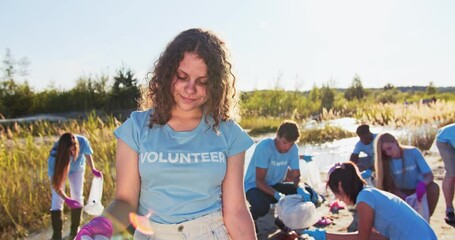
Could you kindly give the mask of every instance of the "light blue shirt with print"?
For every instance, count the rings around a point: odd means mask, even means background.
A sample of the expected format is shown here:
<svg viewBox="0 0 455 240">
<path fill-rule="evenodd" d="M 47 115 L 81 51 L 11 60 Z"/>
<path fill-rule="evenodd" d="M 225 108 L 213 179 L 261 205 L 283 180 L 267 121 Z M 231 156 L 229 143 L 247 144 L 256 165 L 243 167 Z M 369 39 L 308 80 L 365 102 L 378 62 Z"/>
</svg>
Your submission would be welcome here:
<svg viewBox="0 0 455 240">
<path fill-rule="evenodd" d="M 352 153 L 355 154 L 359 154 L 362 152 L 366 154 L 368 156 L 373 158 L 374 156 L 374 147 L 373 149 L 374 141 L 375 137 L 376 139 L 377 134 L 372 134 L 373 140 L 369 144 L 365 144 L 361 141 L 358 141 L 356 144 Z"/>
<path fill-rule="evenodd" d="M 373 226 L 380 234 L 385 236 L 392 240 L 402 240 L 419 239 L 432 240 L 437 238 L 433 230 L 427 222 L 412 208 L 404 201 L 395 195 L 372 187 L 364 187 L 359 193 L 356 200 L 356 204 L 364 202 L 374 210 L 374 219 Z"/>
<path fill-rule="evenodd" d="M 92 155 L 93 153 L 93 149 L 92 149 L 88 140 L 86 137 L 80 135 L 74 134 L 74 136 L 78 139 L 79 145 L 79 149 L 78 158 L 74 161 L 70 161 L 70 168 L 69 173 L 71 173 L 85 170 L 85 162 L 86 160 L 85 155 Z M 48 176 L 52 176 L 54 175 L 55 167 L 55 163 L 57 154 L 58 140 L 53 146 L 50 152 L 50 156 L 48 158 Z"/>
<path fill-rule="evenodd" d="M 252 188 L 256 188 L 256 168 L 262 168 L 267 169 L 267 173 L 265 179 L 266 184 L 270 186 L 274 185 L 278 183 L 283 182 L 286 176 L 288 168 L 295 170 L 299 170 L 299 157 L 297 144 L 294 144 L 289 151 L 285 153 L 281 153 L 277 150 L 274 139 L 268 138 L 259 142 L 256 147 L 248 167 L 247 171 L 245 175 L 245 192 Z"/>
<path fill-rule="evenodd" d="M 148 127 L 153 110 L 133 112 L 127 120 L 114 131 L 115 135 L 139 154 L 139 172 L 141 181 L 138 212 L 141 216 L 152 212 L 151 220 L 158 223 L 169 224 L 175 224 L 190 220 L 221 210 L 221 185 L 225 176 L 228 158 L 247 150 L 253 144 L 252 140 L 240 126 L 233 121 L 221 121 L 219 127 L 219 134 L 212 130 L 213 118 L 208 118 L 209 123 L 202 119 L 197 127 L 190 131 L 176 132 L 168 125 L 154 125 L 152 129 Z"/>
<path fill-rule="evenodd" d="M 391 163 L 391 170 L 394 178 L 395 184 L 398 189 L 405 189 L 410 190 L 416 188 L 419 181 L 423 179 L 423 175 L 427 173 L 431 172 L 431 169 L 418 148 L 414 147 L 408 148 L 403 148 L 403 154 L 402 158 L 392 158 Z"/>
<path fill-rule="evenodd" d="M 455 147 L 455 123 L 453 123 L 448 125 L 447 125 L 439 129 L 436 135 L 436 141 L 438 142 L 447 143 L 451 144 L 454 149 Z"/>
</svg>

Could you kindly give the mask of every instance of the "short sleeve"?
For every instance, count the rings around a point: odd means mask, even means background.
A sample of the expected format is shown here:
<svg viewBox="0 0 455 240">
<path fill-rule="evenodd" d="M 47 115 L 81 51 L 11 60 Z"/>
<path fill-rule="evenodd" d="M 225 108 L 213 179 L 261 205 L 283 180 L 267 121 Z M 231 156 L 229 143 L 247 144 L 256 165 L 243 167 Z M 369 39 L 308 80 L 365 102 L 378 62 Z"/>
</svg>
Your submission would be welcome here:
<svg viewBox="0 0 455 240">
<path fill-rule="evenodd" d="M 372 192 L 365 189 L 361 191 L 357 197 L 356 202 L 356 204 L 360 204 L 358 203 L 363 202 L 370 206 L 372 209 L 376 209 L 376 199 L 373 193 Z"/>
<path fill-rule="evenodd" d="M 415 158 L 416 163 L 420 172 L 423 174 L 425 174 L 431 172 L 431 169 L 426 161 L 423 156 L 419 149 L 415 148 L 413 151 L 413 154 Z"/>
<path fill-rule="evenodd" d="M 290 168 L 293 170 L 298 170 L 300 169 L 299 164 L 299 156 L 297 144 L 294 144 L 291 150 Z"/>
<path fill-rule="evenodd" d="M 361 142 L 360 141 L 356 143 L 354 149 L 352 153 L 355 154 L 360 154 L 361 150 L 361 145 L 360 147 Z"/>
<path fill-rule="evenodd" d="M 80 153 L 81 153 L 85 155 L 91 155 L 93 154 L 93 150 L 90 144 L 90 143 L 87 138 L 82 136 L 78 136 L 79 143 L 80 147 Z"/>
<path fill-rule="evenodd" d="M 270 148 L 269 149 L 268 143 L 269 143 L 268 139 L 267 139 L 258 143 L 256 147 L 252 156 L 251 161 L 255 163 L 255 167 L 260 168 L 268 168 L 269 166 L 269 160 L 270 156 L 269 152 L 268 152 Z"/>
<path fill-rule="evenodd" d="M 117 138 L 122 140 L 124 142 L 130 147 L 137 152 L 140 152 L 140 145 L 141 133 L 144 128 L 147 127 L 147 122 L 150 116 L 150 110 L 148 111 L 143 111 L 139 112 L 139 111 L 132 112 L 129 118 L 120 126 L 114 130 L 114 134 Z"/>
<path fill-rule="evenodd" d="M 228 143 L 228 150 L 227 157 L 230 157 L 246 150 L 253 145 L 254 141 L 251 138 L 237 123 L 233 121 L 229 121 L 228 123 L 230 126 L 229 130 L 230 128 L 229 136 L 230 134 L 230 139 Z"/>
</svg>

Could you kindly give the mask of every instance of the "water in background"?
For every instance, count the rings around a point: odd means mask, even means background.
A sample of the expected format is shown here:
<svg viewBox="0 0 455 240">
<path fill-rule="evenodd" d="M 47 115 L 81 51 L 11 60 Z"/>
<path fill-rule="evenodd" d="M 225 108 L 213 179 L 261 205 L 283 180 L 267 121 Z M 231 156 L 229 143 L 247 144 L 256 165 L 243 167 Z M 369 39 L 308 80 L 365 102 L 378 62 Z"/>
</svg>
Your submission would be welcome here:
<svg viewBox="0 0 455 240">
<path fill-rule="evenodd" d="M 299 155 L 309 155 L 313 156 L 313 161 L 308 163 L 302 160 L 300 163 L 300 167 L 302 178 L 313 187 L 317 189 L 325 188 L 324 183 L 325 178 L 321 180 L 321 172 L 324 177 L 324 175 L 334 163 L 348 161 L 356 143 L 360 139 L 356 137 L 341 139 L 321 144 L 299 144 Z M 334 126 L 336 126 L 354 133 L 359 125 L 354 118 L 342 118 L 321 123 L 315 121 L 309 122 L 302 127 L 302 130 L 314 128 L 323 127 L 327 124 Z M 370 126 L 370 132 L 375 133 L 388 132 L 399 138 L 403 137 L 407 133 L 406 129 L 395 129 L 385 126 Z M 251 148 L 247 150 L 245 160 L 246 163 L 245 172 L 249 163 L 255 148 L 257 142 L 266 137 L 275 137 L 275 133 L 271 133 L 254 139 L 256 143 Z"/>
</svg>

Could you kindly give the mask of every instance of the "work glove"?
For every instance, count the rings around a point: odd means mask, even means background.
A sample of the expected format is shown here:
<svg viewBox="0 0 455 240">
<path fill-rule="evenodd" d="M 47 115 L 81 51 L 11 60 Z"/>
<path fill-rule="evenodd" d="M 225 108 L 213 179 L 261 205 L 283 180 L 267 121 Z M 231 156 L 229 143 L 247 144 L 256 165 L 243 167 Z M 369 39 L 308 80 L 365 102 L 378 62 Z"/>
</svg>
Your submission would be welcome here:
<svg viewBox="0 0 455 240">
<path fill-rule="evenodd" d="M 82 205 L 77 201 L 73 199 L 67 197 L 67 198 L 64 199 L 65 204 L 67 204 L 71 209 L 75 209 L 82 208 Z"/>
<path fill-rule="evenodd" d="M 304 202 L 311 201 L 311 195 L 308 191 L 301 187 L 298 187 L 297 189 L 297 193 L 303 198 Z"/>
<path fill-rule="evenodd" d="M 312 157 L 314 156 L 308 155 L 303 155 L 303 160 L 305 160 L 307 162 L 311 162 L 312 161 Z"/>
<path fill-rule="evenodd" d="M 303 234 L 306 234 L 312 237 L 316 240 L 326 240 L 326 231 L 323 229 L 317 229 L 319 228 L 312 230 L 305 230 L 304 229 Z"/>
<path fill-rule="evenodd" d="M 426 192 L 426 185 L 423 181 L 419 181 L 419 183 L 417 184 L 416 193 L 417 199 L 420 203 L 421 201 L 423 196 Z"/>
<path fill-rule="evenodd" d="M 361 177 L 364 179 L 366 179 L 372 176 L 372 171 L 371 169 L 367 169 L 361 172 Z"/>
<path fill-rule="evenodd" d="M 107 218 L 102 216 L 99 216 L 94 218 L 89 222 L 83 226 L 82 227 L 78 233 L 75 238 L 75 240 L 82 240 L 83 235 L 84 236 L 88 236 L 92 238 L 93 238 L 97 235 L 100 235 L 109 239 L 112 237 L 113 233 L 113 225 L 111 221 Z"/>
<path fill-rule="evenodd" d="M 102 178 L 103 175 L 102 175 L 101 171 L 100 171 L 96 169 L 92 169 L 92 174 L 96 177 Z"/>
<path fill-rule="evenodd" d="M 285 195 L 280 192 L 276 191 L 274 194 L 274 198 L 278 201 L 285 196 Z"/>
</svg>

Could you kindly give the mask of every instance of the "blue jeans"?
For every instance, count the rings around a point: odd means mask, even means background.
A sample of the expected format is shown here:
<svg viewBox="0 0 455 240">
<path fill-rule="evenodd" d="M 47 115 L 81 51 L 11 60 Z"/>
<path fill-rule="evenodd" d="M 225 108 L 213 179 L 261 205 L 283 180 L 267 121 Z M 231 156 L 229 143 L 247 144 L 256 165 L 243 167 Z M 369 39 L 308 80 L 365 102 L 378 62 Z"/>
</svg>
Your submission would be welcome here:
<svg viewBox="0 0 455 240">
<path fill-rule="evenodd" d="M 250 205 L 250 211 L 255 222 L 259 217 L 265 216 L 270 210 L 270 204 L 277 203 L 277 200 L 272 196 L 262 191 L 257 188 L 252 188 L 246 192 L 246 197 Z M 286 195 L 296 194 L 296 188 L 293 183 L 279 183 L 272 186 L 275 190 L 282 193 Z"/>
</svg>

